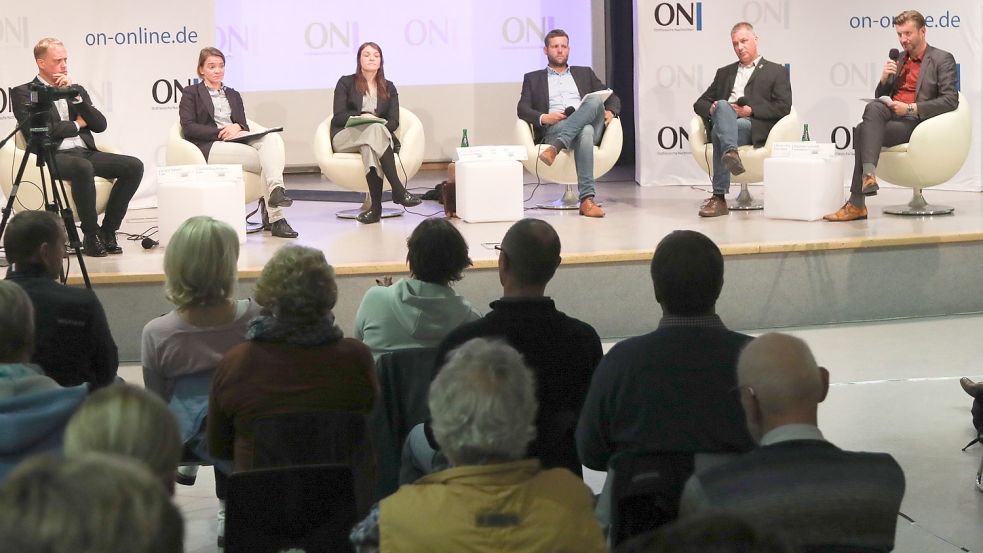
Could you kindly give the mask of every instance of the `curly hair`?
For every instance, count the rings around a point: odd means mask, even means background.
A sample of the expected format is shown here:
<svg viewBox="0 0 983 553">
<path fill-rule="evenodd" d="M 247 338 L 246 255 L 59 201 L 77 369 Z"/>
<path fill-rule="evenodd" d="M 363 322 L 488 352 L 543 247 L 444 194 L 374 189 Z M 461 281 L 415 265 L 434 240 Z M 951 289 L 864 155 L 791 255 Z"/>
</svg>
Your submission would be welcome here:
<svg viewBox="0 0 983 553">
<path fill-rule="evenodd" d="M 328 263 L 320 250 L 303 246 L 289 245 L 277 251 L 264 267 L 256 285 L 255 298 L 258 303 L 268 309 L 274 317 L 299 322 L 314 322 L 329 312 L 335 305 L 338 293 L 334 270 Z"/>
<path fill-rule="evenodd" d="M 472 265 L 467 243 L 456 227 L 445 219 L 425 219 L 413 231 L 407 241 L 408 252 L 407 259 L 411 274 L 421 281 L 443 285 L 463 279 L 463 270 Z"/>
<path fill-rule="evenodd" d="M 176 231 L 165 250 L 164 265 L 166 298 L 178 307 L 203 306 L 217 304 L 232 297 L 237 279 L 237 263 L 240 250 L 236 231 L 226 223 L 207 216 L 197 216 L 186 220 Z"/>
</svg>

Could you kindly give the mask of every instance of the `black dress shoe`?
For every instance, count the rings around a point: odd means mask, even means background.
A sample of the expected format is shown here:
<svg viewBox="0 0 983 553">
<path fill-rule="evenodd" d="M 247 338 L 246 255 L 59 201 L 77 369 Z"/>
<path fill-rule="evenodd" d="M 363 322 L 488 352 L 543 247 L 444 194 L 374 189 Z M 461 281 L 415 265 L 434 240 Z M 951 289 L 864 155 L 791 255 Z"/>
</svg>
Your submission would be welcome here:
<svg viewBox="0 0 983 553">
<path fill-rule="evenodd" d="M 356 218 L 357 221 L 363 224 L 371 224 L 379 222 L 381 218 L 381 211 L 370 210 L 362 211 Z"/>
<path fill-rule="evenodd" d="M 121 254 L 123 250 L 118 244 L 115 231 L 108 231 L 101 228 L 99 235 L 105 249 L 108 254 Z"/>
<path fill-rule="evenodd" d="M 82 242 L 83 250 L 83 254 L 90 257 L 106 257 L 108 254 L 98 232 L 92 232 L 94 233 L 85 234 Z"/>
<path fill-rule="evenodd" d="M 422 200 L 417 196 L 408 192 L 405 192 L 401 195 L 393 194 L 392 201 L 397 204 L 406 207 L 411 207 L 416 206 L 422 203 Z"/>
<path fill-rule="evenodd" d="M 277 187 L 269 194 L 269 205 L 272 207 L 287 207 L 292 206 L 293 200 L 285 195 L 284 188 L 282 187 Z"/>
<path fill-rule="evenodd" d="M 273 237 L 288 238 L 295 238 L 299 235 L 289 224 L 285 218 L 274 222 L 271 225 L 271 233 Z"/>
</svg>

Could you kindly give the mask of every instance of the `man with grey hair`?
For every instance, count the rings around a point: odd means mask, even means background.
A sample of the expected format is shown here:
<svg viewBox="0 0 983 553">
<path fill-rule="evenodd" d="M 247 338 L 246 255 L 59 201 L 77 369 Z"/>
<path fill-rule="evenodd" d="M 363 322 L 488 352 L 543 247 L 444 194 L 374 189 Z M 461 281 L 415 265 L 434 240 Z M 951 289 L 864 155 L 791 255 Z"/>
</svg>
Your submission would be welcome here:
<svg viewBox="0 0 983 553">
<path fill-rule="evenodd" d="M 428 399 L 434 436 L 453 467 L 424 477 L 383 500 L 352 532 L 351 539 L 360 552 L 375 551 L 381 546 L 392 551 L 605 551 L 602 534 L 592 515 L 593 495 L 580 479 L 562 469 L 542 469 L 537 459 L 524 459 L 527 444 L 535 435 L 534 421 L 537 408 L 534 377 L 518 352 L 502 342 L 476 338 L 455 349 L 431 385 Z"/>
<path fill-rule="evenodd" d="M 738 459 L 693 476 L 686 484 L 681 505 L 681 516 L 690 516 L 711 509 L 737 513 L 756 521 L 763 527 L 780 528 L 803 546 L 852 547 L 864 550 L 893 550 L 897 516 L 906 485 L 903 471 L 890 454 L 843 451 L 825 440 L 817 425 L 818 404 L 824 400 L 829 388 L 829 372 L 818 365 L 805 342 L 790 335 L 770 333 L 753 340 L 740 355 L 737 374 L 747 425 L 760 447 Z"/>
</svg>

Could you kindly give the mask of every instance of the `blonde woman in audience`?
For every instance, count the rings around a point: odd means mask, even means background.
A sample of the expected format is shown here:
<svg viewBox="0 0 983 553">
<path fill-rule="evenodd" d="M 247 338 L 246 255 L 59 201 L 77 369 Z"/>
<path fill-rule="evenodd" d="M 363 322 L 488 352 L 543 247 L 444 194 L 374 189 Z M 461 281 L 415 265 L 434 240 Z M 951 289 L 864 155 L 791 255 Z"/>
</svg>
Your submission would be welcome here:
<svg viewBox="0 0 983 553">
<path fill-rule="evenodd" d="M 0 491 L 0 547 L 4 552 L 29 553 L 183 553 L 184 523 L 178 510 L 159 481 L 139 462 L 122 456 L 94 453 L 86 453 L 75 458 L 61 459 L 45 456 L 31 458 L 17 467 Z"/>
<path fill-rule="evenodd" d="M 171 495 L 174 491 L 174 474 L 181 455 L 182 445 L 177 422 L 165 403 L 152 393 L 134 386 L 123 384 L 116 384 L 93 392 L 72 417 L 65 430 L 64 449 L 66 457 L 74 457 L 89 452 L 99 452 L 116 454 L 132 458 L 144 463 L 165 487 Z"/>
<path fill-rule="evenodd" d="M 337 300 L 337 287 L 333 270 L 320 250 L 301 246 L 287 246 L 277 251 L 264 268 L 256 284 L 255 299 L 264 309 L 263 314 L 250 324 L 247 341 L 232 348 L 219 364 L 210 391 L 207 424 L 209 451 L 213 457 L 233 460 L 234 471 L 249 470 L 253 464 L 254 437 L 251 425 L 256 419 L 270 415 L 319 411 L 345 411 L 368 413 L 376 397 L 378 388 L 370 349 L 357 340 L 343 337 L 331 311 Z"/>
<path fill-rule="evenodd" d="M 455 349 L 430 387 L 429 400 L 434 435 L 453 468 L 428 475 L 383 500 L 352 532 L 350 537 L 359 552 L 384 551 L 420 552 L 437 551 L 476 552 L 605 552 L 601 530 L 593 516 L 593 496 L 582 480 L 565 468 L 542 469 L 538 459 L 524 459 L 527 445 L 535 435 L 534 419 L 537 408 L 534 377 L 519 353 L 504 343 L 476 338 Z"/>
</svg>

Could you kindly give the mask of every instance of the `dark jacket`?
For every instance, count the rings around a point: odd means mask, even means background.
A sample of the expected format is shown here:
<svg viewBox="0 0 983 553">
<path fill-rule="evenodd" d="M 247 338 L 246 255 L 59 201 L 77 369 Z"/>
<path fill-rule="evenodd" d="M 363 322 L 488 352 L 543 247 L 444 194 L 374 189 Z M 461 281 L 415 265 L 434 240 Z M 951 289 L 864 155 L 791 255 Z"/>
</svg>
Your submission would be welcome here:
<svg viewBox="0 0 983 553">
<path fill-rule="evenodd" d="M 537 436 L 529 445 L 528 456 L 539 458 L 545 468 L 566 467 L 579 476 L 583 472 L 577 455 L 573 432 L 595 369 L 603 354 L 599 336 L 592 327 L 557 310 L 552 299 L 545 298 L 502 299 L 491 303 L 492 311 L 479 320 L 461 325 L 447 336 L 438 349 L 436 367 L 441 367 L 451 351 L 471 339 L 479 337 L 503 339 L 520 353 L 535 375 L 539 407 L 536 420 Z"/>
<path fill-rule="evenodd" d="M 92 290 L 63 285 L 50 277 L 41 265 L 16 264 L 7 279 L 19 285 L 26 291 L 34 306 L 36 331 L 34 353 L 30 361 L 41 367 L 47 375 L 63 386 L 68 387 L 88 383 L 95 387 L 105 386 L 113 382 L 118 370 L 118 351 L 110 330 L 103 307 Z"/>
<path fill-rule="evenodd" d="M 916 97 L 915 102 L 918 108 L 918 117 L 923 120 L 954 110 L 958 107 L 958 97 L 956 63 L 951 53 L 928 45 L 924 54 L 921 68 L 916 86 Z M 878 84 L 875 91 L 876 96 L 894 96 L 903 79 L 897 78 L 892 85 Z M 907 51 L 898 60 L 899 73 L 907 60 Z"/>
<path fill-rule="evenodd" d="M 212 143 L 218 140 L 219 129 L 216 124 L 214 117 L 214 105 L 204 82 L 200 82 L 195 85 L 189 85 L 183 89 L 179 110 L 179 116 L 184 138 L 199 147 L 207 161 Z M 239 125 L 243 130 L 248 131 L 249 127 L 245 115 L 243 102 L 239 93 L 230 87 L 225 87 L 225 93 L 231 109 L 231 116 L 232 122 Z"/>
<path fill-rule="evenodd" d="M 549 95 L 547 69 L 539 69 L 525 74 L 520 97 L 517 107 L 517 114 L 519 118 L 533 125 L 536 143 L 540 142 L 544 133 L 544 129 L 539 120 L 541 115 L 547 114 L 549 110 Z M 573 77 L 581 97 L 592 92 L 608 88 L 596 75 L 590 67 L 578 66 L 568 66 Z M 620 112 L 620 99 L 613 93 L 605 102 L 605 109 L 611 111 L 616 117 Z"/>
<path fill-rule="evenodd" d="M 333 113 L 330 129 L 331 140 L 344 128 L 349 117 L 360 115 L 362 111 L 363 94 L 356 89 L 355 82 L 355 74 L 340 77 L 334 90 Z M 384 99 L 380 95 L 375 112 L 376 116 L 386 119 L 386 126 L 390 133 L 395 133 L 399 125 L 399 103 L 397 90 L 393 83 L 387 80 L 386 85 L 389 97 Z M 398 144 L 394 136 L 394 144 Z M 394 149 L 398 152 L 398 147 Z"/>
<path fill-rule="evenodd" d="M 89 149 L 96 150 L 96 143 L 91 133 L 101 133 L 107 129 L 107 121 L 104 115 L 92 105 L 91 100 L 86 90 L 81 85 L 77 85 L 81 90 L 81 101 L 76 103 L 73 99 L 65 100 L 68 104 L 69 121 L 62 121 L 55 106 L 49 108 L 50 122 L 50 133 L 57 149 L 63 139 L 78 136 Z M 20 124 L 31 115 L 28 105 L 30 97 L 29 83 L 17 87 L 11 90 L 11 102 L 16 120 Z M 77 129 L 74 121 L 80 115 L 86 122 L 86 127 Z M 36 77 L 32 83 L 37 84 L 45 84 Z M 23 132 L 26 138 L 30 133 L 25 129 Z"/>
<path fill-rule="evenodd" d="M 778 121 L 790 113 L 792 105 L 792 91 L 788 72 L 783 65 L 762 58 L 746 84 L 744 96 L 752 109 L 751 122 L 751 136 L 753 147 L 760 147 L 764 145 L 771 129 Z M 739 61 L 717 69 L 714 80 L 707 89 L 694 103 L 694 111 L 708 122 L 707 127 L 709 132 L 710 107 L 716 101 L 728 99 L 733 89 L 737 74 Z"/>
</svg>

